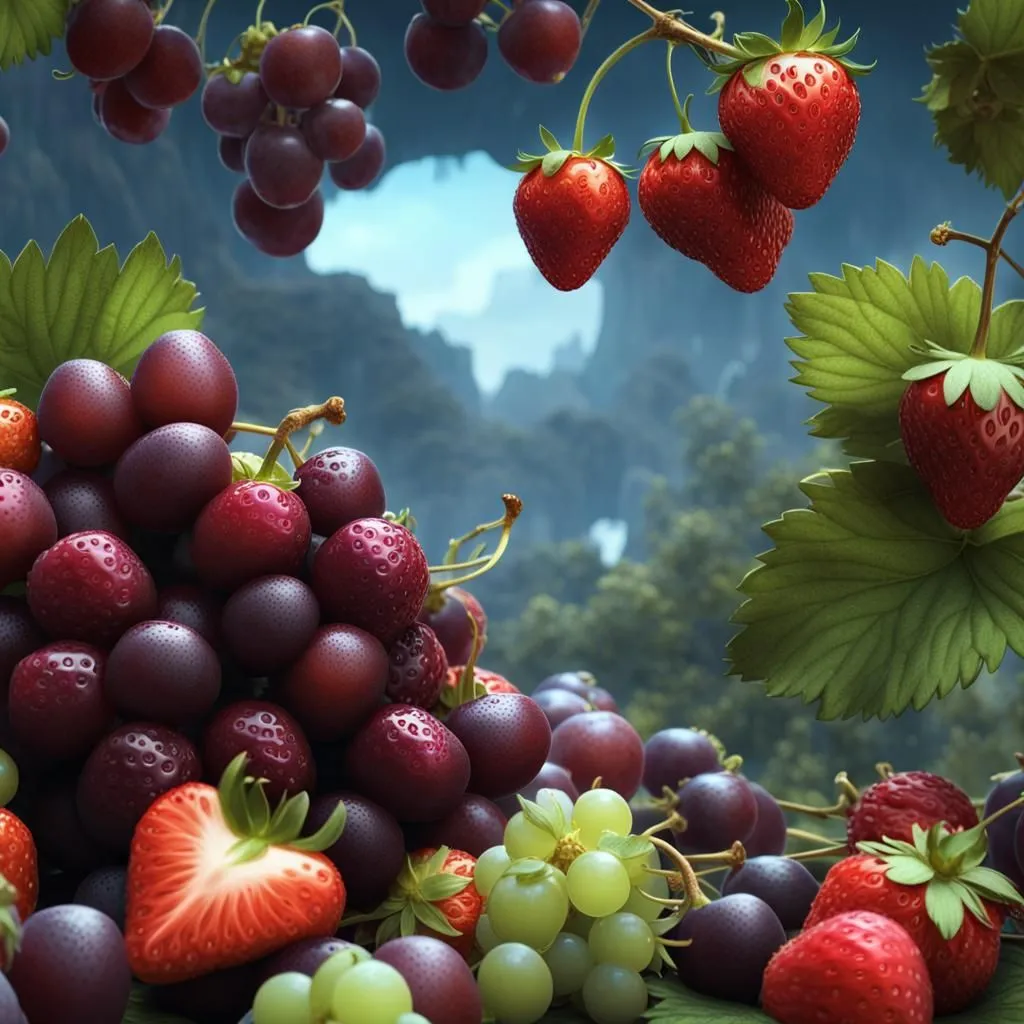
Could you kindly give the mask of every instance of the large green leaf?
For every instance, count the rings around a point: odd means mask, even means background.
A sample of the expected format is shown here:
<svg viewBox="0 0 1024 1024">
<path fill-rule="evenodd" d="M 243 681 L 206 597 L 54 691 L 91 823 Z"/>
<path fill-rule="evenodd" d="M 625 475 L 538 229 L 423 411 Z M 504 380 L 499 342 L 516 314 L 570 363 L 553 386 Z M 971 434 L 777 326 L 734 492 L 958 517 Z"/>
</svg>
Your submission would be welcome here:
<svg viewBox="0 0 1024 1024">
<path fill-rule="evenodd" d="M 950 161 L 963 166 L 970 173 L 977 172 L 986 184 L 1000 190 L 1009 200 L 1024 183 L 1024 0 L 974 0 L 959 14 L 956 39 L 931 48 L 926 56 L 933 75 L 921 97 L 933 114 L 936 128 L 935 142 L 947 149 Z"/>
<path fill-rule="evenodd" d="M 131 372 L 145 348 L 166 331 L 199 327 L 204 310 L 194 308 L 197 287 L 182 277 L 179 258 L 168 259 L 158 239 L 152 233 L 129 254 L 122 267 L 113 245 L 100 249 L 94 230 L 83 216 L 78 216 L 63 230 L 47 260 L 34 240 L 28 243 L 13 263 L 0 251 L 0 388 L 16 387 L 18 400 L 32 407 L 53 368 L 71 358 L 91 358 L 105 362 L 127 375 Z"/>
<path fill-rule="evenodd" d="M 69 0 L 0 0 L 0 71 L 6 70 L 13 64 L 19 64 L 26 60 L 50 53 L 53 40 L 63 35 Z"/>
<path fill-rule="evenodd" d="M 896 463 L 858 462 L 846 470 L 818 474 L 801 483 L 811 507 L 788 512 L 764 528 L 774 545 L 740 584 L 746 599 L 733 618 L 742 628 L 728 646 L 732 672 L 745 680 L 764 681 L 768 694 L 819 702 L 819 718 L 888 717 L 974 682 L 983 666 L 994 672 L 1009 647 L 1024 656 L 1024 501 L 1012 500 L 983 527 L 965 538 L 942 520 L 914 471 Z"/>
</svg>

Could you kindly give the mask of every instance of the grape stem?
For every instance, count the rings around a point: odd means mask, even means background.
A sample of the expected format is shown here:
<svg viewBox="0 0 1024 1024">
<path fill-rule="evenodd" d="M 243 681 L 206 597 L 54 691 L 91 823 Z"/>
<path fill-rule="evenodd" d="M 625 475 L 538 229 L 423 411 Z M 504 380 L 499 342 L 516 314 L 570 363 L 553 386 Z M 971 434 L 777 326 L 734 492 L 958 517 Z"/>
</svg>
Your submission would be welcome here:
<svg viewBox="0 0 1024 1024">
<path fill-rule="evenodd" d="M 195 39 L 200 51 L 203 65 L 206 66 L 207 62 L 206 57 L 206 39 L 209 20 L 217 0 L 207 0 L 202 14 L 200 20 Z"/>
<path fill-rule="evenodd" d="M 822 836 L 822 835 L 812 832 L 794 828 L 787 828 L 786 835 L 789 837 L 805 841 L 828 845 L 836 841 L 835 837 Z"/>
<path fill-rule="evenodd" d="M 849 852 L 849 847 L 845 844 L 790 853 L 785 855 L 786 858 L 798 861 L 810 860 L 846 856 Z"/>
<path fill-rule="evenodd" d="M 674 846 L 654 836 L 649 836 L 649 841 L 676 864 L 683 881 L 683 887 L 690 909 L 697 909 L 712 902 L 703 894 L 698 880 L 689 862 Z"/>
<path fill-rule="evenodd" d="M 248 433 L 272 437 L 276 436 L 276 428 L 243 422 L 233 422 L 229 430 L 241 433 Z M 296 469 L 300 467 L 305 460 L 302 453 L 297 450 L 289 437 L 285 443 L 285 447 Z M 308 444 L 313 443 L 311 437 Z"/>
<path fill-rule="evenodd" d="M 581 39 L 585 37 L 591 23 L 600 3 L 600 0 L 588 0 L 587 5 L 580 19 L 581 25 Z"/>
<path fill-rule="evenodd" d="M 1020 808 L 1024 805 L 1024 795 L 1009 803 L 981 821 L 971 830 L 984 830 L 995 821 L 1007 813 Z"/>
<path fill-rule="evenodd" d="M 346 416 L 344 400 L 336 395 L 317 405 L 312 405 L 292 410 L 284 418 L 273 434 L 274 439 L 255 478 L 261 480 L 269 479 L 281 453 L 287 446 L 291 434 L 308 426 L 318 420 L 323 419 L 335 426 L 339 426 L 345 422 Z"/>
<path fill-rule="evenodd" d="M 165 21 L 173 6 L 175 0 L 166 0 L 166 1 L 155 14 L 154 19 L 155 25 L 159 26 Z"/>
<path fill-rule="evenodd" d="M 846 817 L 848 812 L 858 801 L 860 797 L 859 791 L 849 779 L 846 772 L 840 772 L 835 778 L 834 782 L 839 788 L 839 796 L 836 803 L 828 807 L 817 807 L 781 800 L 776 801 L 781 809 L 821 819 L 825 819 L 837 817 Z"/>
<path fill-rule="evenodd" d="M 484 524 L 485 529 L 478 528 L 481 532 L 495 528 L 495 524 L 501 525 L 501 535 L 493 553 L 485 558 L 476 568 L 462 576 L 444 581 L 433 581 L 430 586 L 430 594 L 435 595 L 453 587 L 460 586 L 484 574 L 494 568 L 504 555 L 510 539 L 512 527 L 522 510 L 522 502 L 515 494 L 503 494 L 502 499 L 505 509 L 505 513 L 502 519 L 494 524 Z M 428 569 L 432 573 L 452 568 L 451 564 Z"/>
</svg>

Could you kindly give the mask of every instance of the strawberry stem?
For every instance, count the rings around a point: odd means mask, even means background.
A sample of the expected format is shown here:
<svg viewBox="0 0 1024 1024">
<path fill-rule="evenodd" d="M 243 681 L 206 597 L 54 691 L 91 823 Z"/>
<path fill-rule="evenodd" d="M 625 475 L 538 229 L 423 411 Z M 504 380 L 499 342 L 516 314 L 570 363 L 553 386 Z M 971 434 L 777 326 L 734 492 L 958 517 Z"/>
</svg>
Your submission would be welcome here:
<svg viewBox="0 0 1024 1024">
<path fill-rule="evenodd" d="M 673 41 L 669 40 L 667 44 L 666 69 L 668 84 L 674 108 L 680 123 L 682 133 L 687 134 L 693 131 L 688 115 L 689 104 L 692 100 L 692 95 L 688 96 L 685 103 L 680 102 L 679 94 L 675 83 L 673 69 L 673 58 L 675 49 L 678 44 Z"/>
<path fill-rule="evenodd" d="M 308 426 L 318 420 L 323 419 L 335 426 L 339 426 L 345 422 L 346 416 L 344 399 L 334 395 L 323 403 L 291 410 L 284 418 L 273 434 L 273 441 L 256 476 L 257 480 L 266 480 L 270 479 L 281 452 L 286 448 L 290 435 Z"/>
<path fill-rule="evenodd" d="M 238 433 L 249 433 L 263 436 L 276 437 L 277 428 L 269 427 L 263 425 L 244 422 L 232 422 L 230 431 Z M 285 447 L 296 469 L 304 463 L 304 455 L 296 449 L 290 438 L 285 440 Z"/>
<path fill-rule="evenodd" d="M 702 33 L 673 13 L 660 11 L 645 0 L 627 0 L 630 4 L 653 20 L 656 37 L 691 45 L 722 54 L 733 59 L 741 59 L 745 56 L 742 51 L 723 40 L 725 16 L 716 11 L 710 16 L 716 25 L 715 32 L 710 35 Z"/>
<path fill-rule="evenodd" d="M 930 233 L 930 241 L 937 246 L 943 247 L 952 241 L 959 241 L 985 250 L 989 249 L 989 240 L 976 235 L 955 230 L 948 222 L 936 226 Z M 1024 266 L 1018 263 L 1004 250 L 1000 249 L 999 256 L 1022 277 L 1024 277 Z"/>
<path fill-rule="evenodd" d="M 985 358 L 992 315 L 995 283 L 1003 240 L 1010 225 L 1024 204 L 1024 189 L 1006 207 L 995 229 L 986 246 L 986 261 L 981 300 L 981 311 L 975 336 L 969 354 L 971 358 Z"/>
</svg>

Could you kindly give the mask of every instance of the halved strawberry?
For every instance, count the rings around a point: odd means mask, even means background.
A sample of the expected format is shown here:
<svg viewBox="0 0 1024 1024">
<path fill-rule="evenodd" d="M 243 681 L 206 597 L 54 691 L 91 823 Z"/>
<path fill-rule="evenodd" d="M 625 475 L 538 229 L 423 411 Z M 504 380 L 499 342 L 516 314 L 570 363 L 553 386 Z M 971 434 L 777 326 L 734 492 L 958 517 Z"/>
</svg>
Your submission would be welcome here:
<svg viewBox="0 0 1024 1024">
<path fill-rule="evenodd" d="M 309 805 L 308 793 L 283 799 L 272 814 L 264 792 L 264 781 L 245 776 L 246 754 L 242 753 L 228 765 L 218 787 L 192 781 L 169 791 L 151 805 L 136 827 L 129 858 L 125 936 L 129 962 L 135 976 L 147 984 L 173 983 L 258 959 L 301 939 L 333 936 L 344 913 L 346 890 L 337 868 L 319 852 L 337 842 L 345 823 L 345 805 L 340 801 L 329 819 L 312 837 L 299 838 Z"/>
</svg>

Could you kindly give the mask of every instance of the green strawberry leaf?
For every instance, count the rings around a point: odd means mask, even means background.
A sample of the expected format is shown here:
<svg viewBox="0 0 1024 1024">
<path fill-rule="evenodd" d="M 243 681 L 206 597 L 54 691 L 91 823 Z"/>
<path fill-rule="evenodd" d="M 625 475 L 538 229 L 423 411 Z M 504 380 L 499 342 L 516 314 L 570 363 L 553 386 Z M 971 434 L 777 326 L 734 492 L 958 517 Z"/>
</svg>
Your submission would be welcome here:
<svg viewBox="0 0 1024 1024">
<path fill-rule="evenodd" d="M 981 1001 L 964 1012 L 941 1017 L 942 1024 L 1017 1024 L 1024 1019 L 1024 945 L 1007 941 L 1002 944 L 999 968 Z"/>
<path fill-rule="evenodd" d="M 419 894 L 422 899 L 433 904 L 439 902 L 463 892 L 472 882 L 471 878 L 448 873 L 439 873 L 423 880 L 419 886 Z"/>
<path fill-rule="evenodd" d="M 19 400 L 33 408 L 49 375 L 58 364 L 72 358 L 90 358 L 103 361 L 128 376 L 144 350 L 165 331 L 200 327 L 204 310 L 193 308 L 197 293 L 195 286 L 182 278 L 179 258 L 168 259 L 158 239 L 152 233 L 130 253 L 121 268 L 113 245 L 100 249 L 95 233 L 84 215 L 72 220 L 58 238 L 47 261 L 36 241 L 30 241 L 13 263 L 0 251 L 0 382 L 18 388 Z"/>
<path fill-rule="evenodd" d="M 20 64 L 26 59 L 30 60 L 50 54 L 53 41 L 63 36 L 69 0 L 0 0 L 0 71 L 5 71 L 13 64 Z"/>
<path fill-rule="evenodd" d="M 772 1024 L 771 1018 L 755 1007 L 743 1004 L 723 1001 L 699 994 L 686 987 L 675 977 L 667 976 L 663 978 L 647 978 L 647 985 L 652 1004 L 644 1016 L 647 1020 L 662 1021 L 666 1024 Z"/>
<path fill-rule="evenodd" d="M 919 99 L 930 109 L 935 125 L 935 143 L 946 148 L 950 161 L 979 176 L 987 186 L 999 189 L 1009 201 L 1024 184 L 1024 8 L 1020 3 L 1003 0 L 972 0 L 966 9 L 959 12 L 955 39 L 933 47 L 925 55 L 933 75 Z"/>
<path fill-rule="evenodd" d="M 232 459 L 233 472 L 232 477 L 233 481 L 248 480 L 255 480 L 261 469 L 264 459 L 263 455 L 247 452 L 232 452 Z M 299 487 L 301 482 L 295 479 L 280 462 L 275 462 L 266 480 L 281 490 L 290 491 Z"/>
<path fill-rule="evenodd" d="M 889 866 L 885 876 L 891 881 L 898 884 L 911 886 L 923 884 L 932 880 L 935 875 L 934 869 L 928 864 L 916 858 L 906 857 L 890 857 Z"/>
<path fill-rule="evenodd" d="M 747 681 L 763 681 L 768 694 L 817 702 L 821 719 L 888 717 L 974 683 L 983 667 L 995 672 L 1008 648 L 1024 656 L 1024 500 L 1011 500 L 983 527 L 964 537 L 943 521 L 913 469 L 893 463 L 857 462 L 848 469 L 819 473 L 801 482 L 811 507 L 788 512 L 764 528 L 774 545 L 739 585 L 745 600 L 733 618 L 741 629 L 727 647 L 732 673 Z"/>
<path fill-rule="evenodd" d="M 807 388 L 811 397 L 829 406 L 810 419 L 813 436 L 842 440 L 848 455 L 899 462 L 905 461 L 898 423 L 898 407 L 906 387 L 905 373 L 935 358 L 926 354 L 929 344 L 956 354 L 969 352 L 980 313 L 981 295 L 979 285 L 965 277 L 951 285 L 944 267 L 915 256 L 907 275 L 883 260 L 870 267 L 842 266 L 841 276 L 811 274 L 812 291 L 789 294 L 786 310 L 801 335 L 786 340 L 796 357 L 794 382 Z M 1017 300 L 1002 304 L 993 313 L 987 352 L 992 362 L 1012 357 L 1024 336 L 1024 302 Z"/>
</svg>

